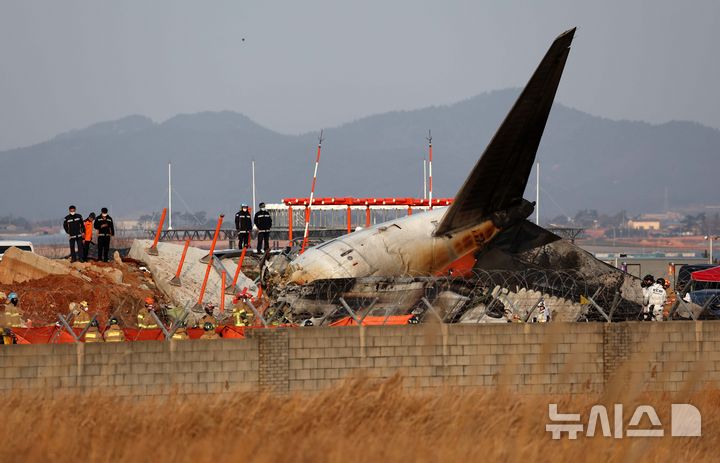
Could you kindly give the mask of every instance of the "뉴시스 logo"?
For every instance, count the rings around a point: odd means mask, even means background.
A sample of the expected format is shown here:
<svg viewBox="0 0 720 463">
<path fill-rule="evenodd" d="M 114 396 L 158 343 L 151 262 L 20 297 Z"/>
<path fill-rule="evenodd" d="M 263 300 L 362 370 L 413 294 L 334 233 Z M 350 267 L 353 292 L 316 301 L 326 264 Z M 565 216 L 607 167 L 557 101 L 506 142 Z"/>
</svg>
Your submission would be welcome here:
<svg viewBox="0 0 720 463">
<path fill-rule="evenodd" d="M 602 405 L 595 405 L 591 408 L 585 429 L 580 413 L 558 413 L 558 404 L 549 404 L 548 411 L 551 424 L 546 424 L 546 431 L 552 433 L 552 439 L 561 439 L 563 433 L 567 433 L 567 437 L 572 440 L 577 438 L 584 431 L 584 436 L 593 437 L 599 431 L 605 437 L 612 437 L 619 439 L 626 437 L 661 437 L 665 436 L 665 430 L 654 408 L 649 405 L 639 405 L 634 411 L 625 429 L 623 426 L 623 404 L 614 404 L 613 425 L 611 430 L 609 417 L 606 407 Z M 694 406 L 690 404 L 671 404 L 670 435 L 674 437 L 701 437 L 702 422 L 700 411 Z M 644 430 L 639 427 L 645 414 L 653 428 Z"/>
</svg>

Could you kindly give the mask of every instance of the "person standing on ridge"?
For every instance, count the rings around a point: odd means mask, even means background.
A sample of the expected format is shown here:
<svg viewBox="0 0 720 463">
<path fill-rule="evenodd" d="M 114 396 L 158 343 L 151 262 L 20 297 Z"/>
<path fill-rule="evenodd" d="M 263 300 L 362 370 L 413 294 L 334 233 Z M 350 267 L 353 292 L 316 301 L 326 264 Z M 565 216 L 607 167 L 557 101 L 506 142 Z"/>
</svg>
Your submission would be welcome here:
<svg viewBox="0 0 720 463">
<path fill-rule="evenodd" d="M 258 235 L 257 252 L 259 253 L 264 252 L 269 250 L 269 240 L 270 230 L 272 226 L 272 219 L 270 213 L 265 208 L 265 203 L 261 202 L 259 205 L 259 209 L 256 213 L 254 219 L 254 223 L 258 230 Z"/>
<path fill-rule="evenodd" d="M 84 262 L 85 260 L 84 249 L 82 241 L 83 237 L 83 219 L 81 215 L 76 212 L 76 207 L 72 204 L 69 208 L 69 214 L 64 219 L 63 226 L 64 230 L 69 237 L 69 243 L 71 258 L 71 262 L 79 261 Z"/>
<path fill-rule="evenodd" d="M 237 212 L 235 216 L 235 224 L 238 235 L 238 248 L 242 249 L 249 246 L 250 242 L 250 234 L 252 230 L 252 219 L 247 204 L 242 204 L 240 211 Z"/>
<path fill-rule="evenodd" d="M 93 225 L 95 217 L 95 213 L 90 213 L 84 222 L 83 243 L 83 249 L 85 260 L 89 260 L 89 251 L 92 240 L 93 229 Z"/>
<path fill-rule="evenodd" d="M 108 209 L 104 207 L 101 210 L 101 215 L 95 221 L 94 229 L 98 230 L 98 261 L 109 262 L 109 256 L 110 242 L 111 238 L 115 233 L 113 219 L 108 214 Z"/>
</svg>

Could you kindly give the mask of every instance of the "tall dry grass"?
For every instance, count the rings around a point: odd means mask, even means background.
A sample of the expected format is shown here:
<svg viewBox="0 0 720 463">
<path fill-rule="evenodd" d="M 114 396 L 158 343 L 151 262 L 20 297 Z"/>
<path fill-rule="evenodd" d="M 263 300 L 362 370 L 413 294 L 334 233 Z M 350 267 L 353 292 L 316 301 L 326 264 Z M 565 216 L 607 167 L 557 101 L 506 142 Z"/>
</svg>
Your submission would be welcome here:
<svg viewBox="0 0 720 463">
<path fill-rule="evenodd" d="M 475 389 L 456 390 L 442 389 L 422 392 L 403 389 L 401 377 L 386 381 L 350 380 L 333 389 L 313 395 L 280 396 L 250 393 L 192 398 L 171 395 L 160 399 L 116 399 L 111 397 L 80 394 L 54 398 L 25 394 L 2 396 L 3 423 L 0 427 L 0 461 L 104 462 L 253 461 L 351 462 L 386 461 L 554 461 L 717 461 L 720 441 L 719 391 L 711 390 L 687 394 L 644 394 L 623 398 L 626 424 L 637 403 L 654 404 L 667 431 L 664 438 L 615 439 L 600 437 L 553 441 L 546 430 L 548 403 L 558 401 L 561 413 L 582 411 L 586 423 L 589 407 L 596 403 L 613 403 L 617 398 L 599 395 L 527 395 Z M 703 438 L 670 438 L 668 412 L 671 402 L 691 402 L 703 412 Z"/>
</svg>

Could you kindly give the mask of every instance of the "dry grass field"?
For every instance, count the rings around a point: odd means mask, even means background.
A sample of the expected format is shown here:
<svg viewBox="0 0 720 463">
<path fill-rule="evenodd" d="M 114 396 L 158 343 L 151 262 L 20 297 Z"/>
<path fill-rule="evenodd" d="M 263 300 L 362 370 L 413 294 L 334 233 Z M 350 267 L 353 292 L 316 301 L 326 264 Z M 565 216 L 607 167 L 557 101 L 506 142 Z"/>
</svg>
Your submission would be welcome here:
<svg viewBox="0 0 720 463">
<path fill-rule="evenodd" d="M 381 461 L 556 461 L 717 461 L 720 441 L 720 391 L 714 390 L 668 394 L 629 393 L 633 388 L 620 383 L 603 395 L 528 395 L 480 389 L 416 391 L 403 389 L 401 377 L 386 381 L 350 380 L 333 389 L 310 395 L 279 396 L 268 394 L 244 393 L 232 396 L 172 397 L 124 400 L 87 394 L 53 398 L 21 393 L 2 396 L 3 424 L 0 428 L 0 461 L 104 462 L 121 461 L 181 462 L 238 461 L 370 462 Z M 560 413 L 581 413 L 586 424 L 589 408 L 596 403 L 607 404 L 612 425 L 612 403 L 623 402 L 625 427 L 638 403 L 654 405 L 666 431 L 665 438 L 617 438 L 601 437 L 553 440 L 544 427 L 548 421 L 548 403 L 557 402 Z M 671 403 L 692 403 L 703 413 L 703 438 L 670 438 L 668 415 Z"/>
</svg>

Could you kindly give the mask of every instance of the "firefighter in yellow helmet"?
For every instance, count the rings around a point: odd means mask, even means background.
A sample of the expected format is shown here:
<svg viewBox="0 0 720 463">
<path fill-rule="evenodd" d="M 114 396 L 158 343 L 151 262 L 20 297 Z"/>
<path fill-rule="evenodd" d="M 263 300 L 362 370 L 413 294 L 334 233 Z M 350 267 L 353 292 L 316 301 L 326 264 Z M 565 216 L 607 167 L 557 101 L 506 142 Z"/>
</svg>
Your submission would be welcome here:
<svg viewBox="0 0 720 463">
<path fill-rule="evenodd" d="M 240 305 L 234 307 L 232 314 L 234 322 L 234 325 L 240 327 L 245 326 L 249 326 L 249 319 L 248 314 L 244 307 Z"/>
<path fill-rule="evenodd" d="M 84 328 L 89 325 L 90 321 L 90 317 L 88 313 L 88 304 L 86 301 L 82 301 L 78 304 L 70 303 L 71 311 L 73 315 L 73 327 L 80 328 Z"/>
<path fill-rule="evenodd" d="M 137 324 L 140 329 L 154 329 L 159 328 L 154 318 L 151 313 L 155 310 L 154 304 L 154 300 L 151 296 L 145 299 L 145 303 L 144 307 L 139 310 L 137 317 Z"/>
<path fill-rule="evenodd" d="M 93 319 L 90 323 L 89 327 L 85 334 L 84 338 L 84 342 L 87 343 L 104 342 L 104 339 L 101 333 L 100 334 L 98 323 L 96 319 Z"/>
<path fill-rule="evenodd" d="M 16 292 L 11 292 L 7 297 L 7 302 L 5 303 L 4 312 L 5 324 L 13 328 L 17 328 L 24 327 L 24 323 L 23 321 L 22 314 L 18 306 L 19 302 L 19 298 Z"/>
<path fill-rule="evenodd" d="M 123 331 L 119 326 L 117 318 L 113 317 L 108 321 L 108 327 L 104 333 L 105 341 L 108 342 L 121 342 L 125 341 L 125 336 Z"/>
<path fill-rule="evenodd" d="M 251 326 L 253 321 L 254 315 L 248 310 L 250 310 L 245 301 L 246 297 L 242 294 L 237 294 L 233 299 L 233 307 L 232 314 L 234 326 Z"/>
<path fill-rule="evenodd" d="M 204 322 L 203 327 L 204 332 L 200 339 L 218 339 L 221 337 L 215 332 L 215 327 L 212 323 L 208 322 Z"/>
<path fill-rule="evenodd" d="M 15 335 L 10 328 L 2 328 L 2 341 L 0 344 L 9 345 L 13 344 L 17 344 L 17 339 Z"/>
</svg>

